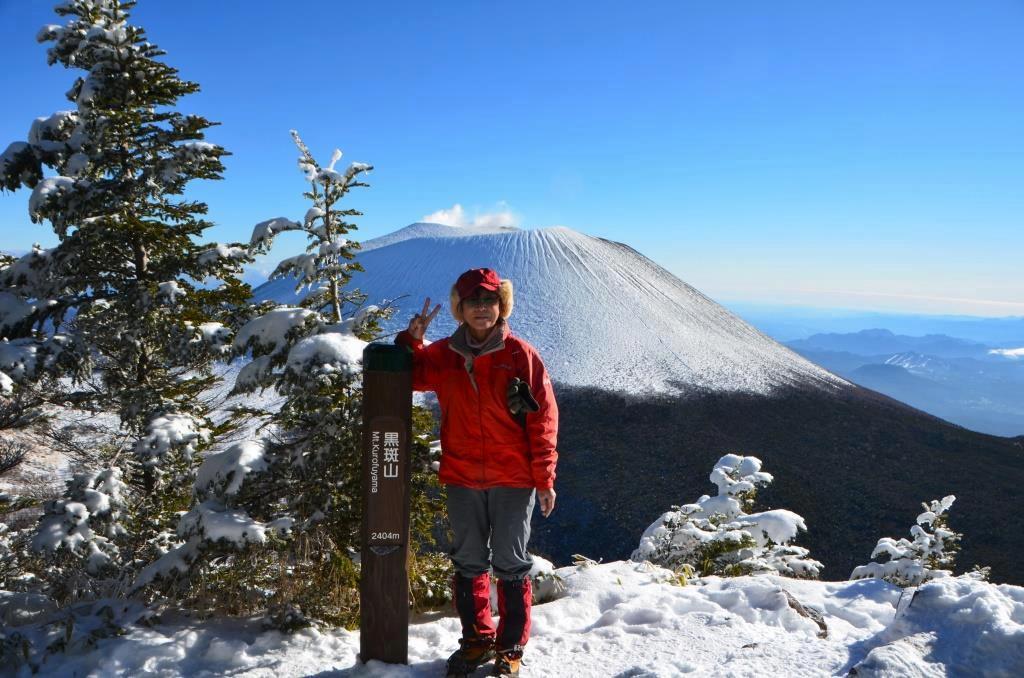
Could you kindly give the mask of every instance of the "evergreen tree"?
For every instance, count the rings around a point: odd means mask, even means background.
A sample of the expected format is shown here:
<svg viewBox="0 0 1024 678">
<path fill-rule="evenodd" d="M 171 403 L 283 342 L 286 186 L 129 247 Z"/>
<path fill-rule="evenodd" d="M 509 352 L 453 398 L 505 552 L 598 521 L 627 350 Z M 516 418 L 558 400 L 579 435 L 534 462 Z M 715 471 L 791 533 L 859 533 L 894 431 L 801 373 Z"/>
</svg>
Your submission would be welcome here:
<svg viewBox="0 0 1024 678">
<path fill-rule="evenodd" d="M 38 40 L 51 43 L 47 61 L 82 72 L 66 95 L 74 108 L 35 120 L 25 141 L 12 143 L 0 157 L 0 185 L 7 190 L 30 189 L 29 214 L 34 223 L 50 222 L 59 244 L 51 248 L 35 247 L 25 256 L 0 262 L 0 387 L 13 394 L 45 379 L 66 378 L 73 387 L 57 391 L 48 401 L 117 415 L 126 442 L 108 441 L 100 448 L 107 471 L 82 470 L 70 483 L 67 498 L 49 504 L 36 547 L 83 564 L 94 574 L 146 558 L 149 543 L 170 524 L 171 512 L 187 505 L 187 489 L 202 449 L 217 435 L 198 396 L 212 385 L 211 362 L 226 352 L 231 336 L 232 308 L 248 298 L 249 289 L 235 278 L 250 257 L 245 246 L 202 243 L 198 240 L 211 223 L 205 220 L 206 204 L 183 197 L 187 184 L 194 179 L 220 179 L 226 150 L 204 139 L 212 121 L 175 110 L 179 99 L 200 89 L 159 59 L 165 54 L 147 40 L 143 28 L 128 23 L 133 0 L 69 0 L 55 8 L 67 23 L 43 27 Z M 129 487 L 116 493 L 125 507 L 78 500 L 124 478 Z"/>
<path fill-rule="evenodd" d="M 941 499 L 922 504 L 923 511 L 910 529 L 912 540 L 885 537 L 879 540 L 871 555 L 872 558 L 886 557 L 882 560 L 856 567 L 851 574 L 850 579 L 880 578 L 902 587 L 918 586 L 930 580 L 951 575 L 962 535 L 950 529 L 948 525 L 948 512 L 955 500 L 955 496 L 949 495 Z"/>
<path fill-rule="evenodd" d="M 233 612 L 269 611 L 272 622 L 285 628 L 303 624 L 309 618 L 350 625 L 357 617 L 358 552 L 361 523 L 360 483 L 362 428 L 361 357 L 367 341 L 379 334 L 378 322 L 390 315 L 390 307 L 365 306 L 365 295 L 349 287 L 352 271 L 362 270 L 352 258 L 359 245 L 348 238 L 358 211 L 337 204 L 353 188 L 367 186 L 360 178 L 371 166 L 352 162 L 344 172 L 334 170 L 342 152 L 335 151 L 327 167 L 320 165 L 294 130 L 300 168 L 311 187 L 304 195 L 312 203 L 301 222 L 278 217 L 256 225 L 250 244 L 253 252 L 268 252 L 277 233 L 302 230 L 309 240 L 305 253 L 282 260 L 270 278 L 294 278 L 304 297 L 299 307 L 267 303 L 234 336 L 234 354 L 252 356 L 236 377 L 235 393 L 269 389 L 285 397 L 276 410 L 246 409 L 246 415 L 263 420 L 261 439 L 241 442 L 205 458 L 195 483 L 193 507 L 178 524 L 179 544 L 142 573 L 136 584 L 187 588 L 203 582 L 202 596 L 207 602 Z M 444 506 L 430 462 L 434 454 L 429 444 L 430 416 L 417 410 L 413 445 L 415 534 L 420 544 L 428 541 Z M 433 557 L 423 555 L 420 570 L 438 575 L 421 579 L 415 593 L 418 604 L 443 601 L 437 579 L 446 574 Z"/>
<path fill-rule="evenodd" d="M 346 219 L 362 214 L 355 209 L 341 209 L 338 203 L 352 188 L 368 186 L 359 178 L 373 167 L 364 163 L 351 163 L 343 173 L 333 169 L 343 154 L 335 149 L 329 164 L 322 168 L 295 131 L 291 133 L 300 154 L 298 164 L 311 188 L 303 194 L 312 203 L 298 227 L 307 234 L 306 253 L 282 260 L 270 278 L 294 277 L 298 291 L 309 288 L 299 308 L 279 307 L 249 322 L 239 333 L 234 344 L 239 351 L 252 350 L 254 361 L 236 383 L 236 391 L 245 392 L 270 378 L 276 391 L 287 397 L 273 417 L 276 432 L 267 447 L 275 468 L 260 479 L 281 485 L 271 494 L 287 498 L 289 513 L 303 529 L 326 520 L 335 541 L 342 546 L 354 545 L 358 533 L 361 432 L 361 385 L 358 365 L 366 342 L 379 333 L 378 320 L 391 315 L 389 307 L 365 306 L 365 294 L 348 288 L 353 271 L 363 270 L 353 259 L 358 245 L 347 237 L 356 226 Z M 255 229 L 250 243 L 255 251 L 267 251 L 278 228 L 265 223 Z M 287 317 L 288 326 L 279 324 Z"/>
</svg>

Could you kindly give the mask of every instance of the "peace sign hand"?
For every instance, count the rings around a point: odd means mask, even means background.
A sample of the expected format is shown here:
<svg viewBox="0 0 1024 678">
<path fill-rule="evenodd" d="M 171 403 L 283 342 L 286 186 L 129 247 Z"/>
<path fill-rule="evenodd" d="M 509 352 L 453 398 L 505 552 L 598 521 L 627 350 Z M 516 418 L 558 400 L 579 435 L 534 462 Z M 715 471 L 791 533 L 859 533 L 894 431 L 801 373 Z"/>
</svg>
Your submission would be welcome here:
<svg viewBox="0 0 1024 678">
<path fill-rule="evenodd" d="M 427 329 L 441 308 L 441 304 L 437 304 L 428 315 L 428 311 L 430 304 L 430 298 L 426 298 L 421 312 L 413 317 L 410 321 L 407 330 L 412 337 L 418 341 L 422 341 L 425 335 Z"/>
</svg>

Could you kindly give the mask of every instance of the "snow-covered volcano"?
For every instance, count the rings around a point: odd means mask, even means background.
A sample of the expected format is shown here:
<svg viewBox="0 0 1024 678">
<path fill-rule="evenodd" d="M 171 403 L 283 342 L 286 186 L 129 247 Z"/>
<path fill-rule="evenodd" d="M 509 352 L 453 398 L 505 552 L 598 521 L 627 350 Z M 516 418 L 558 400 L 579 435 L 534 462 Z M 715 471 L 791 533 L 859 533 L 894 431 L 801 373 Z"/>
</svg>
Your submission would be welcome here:
<svg viewBox="0 0 1024 678">
<path fill-rule="evenodd" d="M 832 390 L 847 383 L 774 341 L 630 247 L 560 227 L 536 230 L 463 228 L 419 223 L 365 243 L 358 259 L 367 271 L 354 275 L 353 284 L 369 294 L 369 300 L 398 299 L 395 330 L 422 307 L 424 296 L 447 307 L 451 286 L 458 275 L 470 268 L 492 267 L 515 285 L 515 308 L 510 320 L 513 331 L 537 346 L 556 382 L 632 392 L 683 392 L 708 390 L 765 394 L 790 385 Z M 275 280 L 257 288 L 254 297 L 286 303 L 297 302 L 293 280 Z M 454 331 L 454 322 L 445 309 L 428 331 L 428 338 L 439 338 Z"/>
</svg>

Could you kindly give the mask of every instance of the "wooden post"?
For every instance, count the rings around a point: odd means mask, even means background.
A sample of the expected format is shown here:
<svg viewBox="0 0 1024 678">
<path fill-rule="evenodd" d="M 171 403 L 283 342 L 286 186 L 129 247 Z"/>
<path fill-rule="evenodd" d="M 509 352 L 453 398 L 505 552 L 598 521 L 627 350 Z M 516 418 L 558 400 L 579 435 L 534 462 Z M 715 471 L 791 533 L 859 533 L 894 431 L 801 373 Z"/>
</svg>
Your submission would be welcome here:
<svg viewBox="0 0 1024 678">
<path fill-rule="evenodd" d="M 360 660 L 364 663 L 372 659 L 390 663 L 408 664 L 409 588 L 408 584 L 409 504 L 412 402 L 412 355 L 405 347 L 371 343 L 363 353 L 363 514 L 360 587 Z"/>
</svg>

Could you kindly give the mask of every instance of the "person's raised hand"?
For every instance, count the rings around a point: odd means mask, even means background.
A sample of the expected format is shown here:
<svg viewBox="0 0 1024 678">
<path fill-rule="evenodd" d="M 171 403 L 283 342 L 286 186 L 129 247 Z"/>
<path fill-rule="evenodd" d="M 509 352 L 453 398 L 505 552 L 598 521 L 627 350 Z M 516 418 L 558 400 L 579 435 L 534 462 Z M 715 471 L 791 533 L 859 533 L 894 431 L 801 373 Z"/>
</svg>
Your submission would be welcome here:
<svg viewBox="0 0 1024 678">
<path fill-rule="evenodd" d="M 426 298 L 421 312 L 413 316 L 409 323 L 407 330 L 417 341 L 423 341 L 427 329 L 441 308 L 440 304 L 437 304 L 432 311 L 428 312 L 430 304 L 430 298 Z"/>
</svg>

